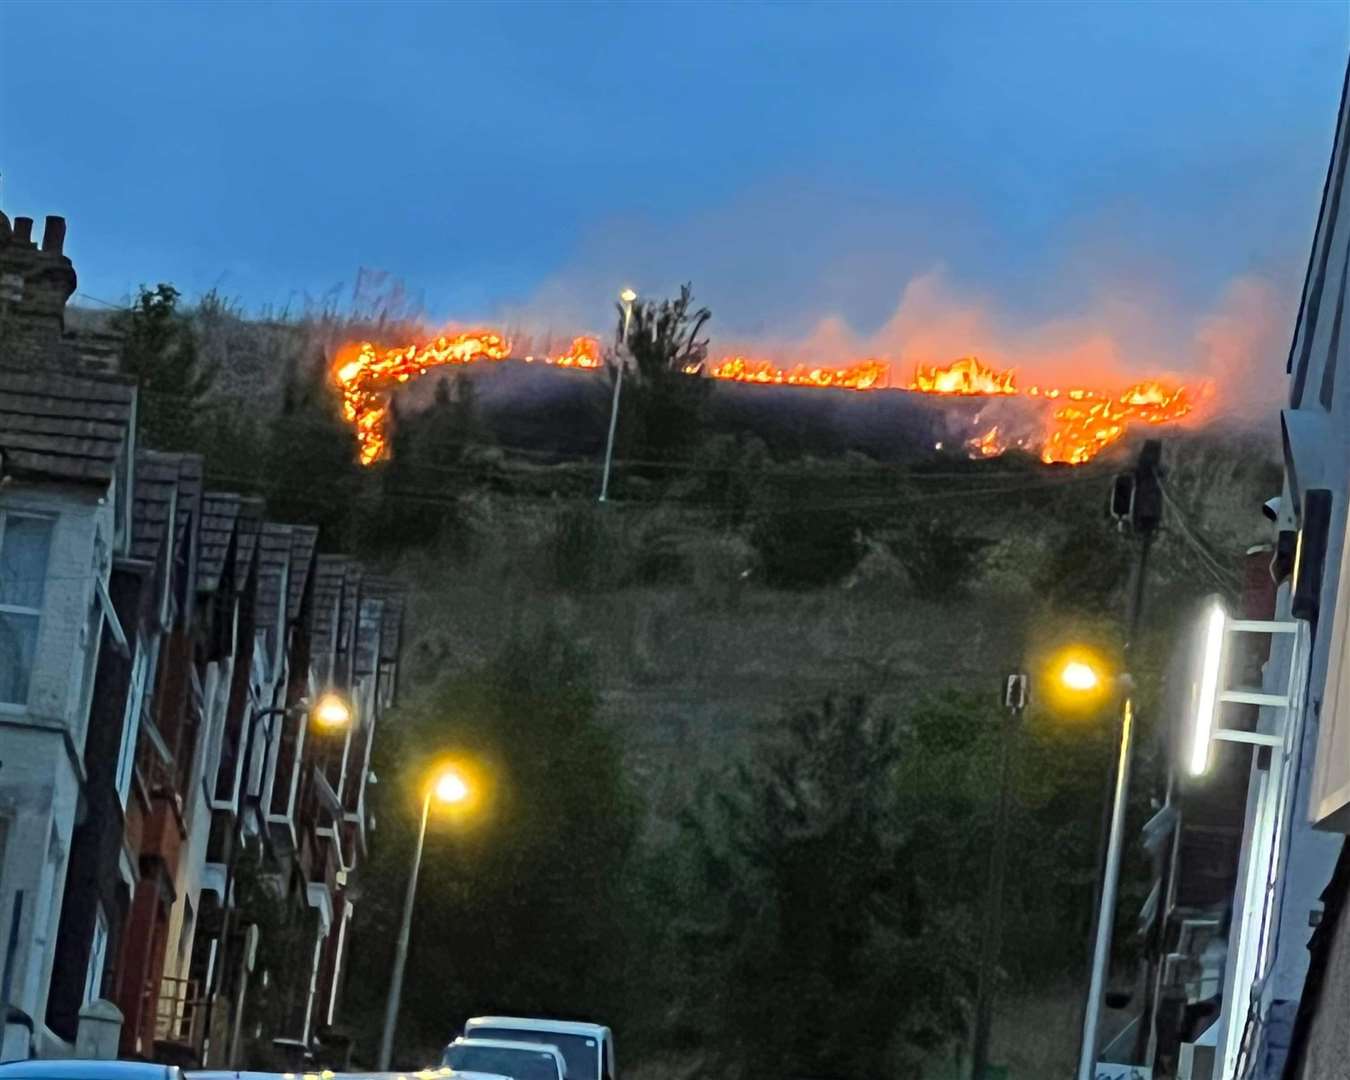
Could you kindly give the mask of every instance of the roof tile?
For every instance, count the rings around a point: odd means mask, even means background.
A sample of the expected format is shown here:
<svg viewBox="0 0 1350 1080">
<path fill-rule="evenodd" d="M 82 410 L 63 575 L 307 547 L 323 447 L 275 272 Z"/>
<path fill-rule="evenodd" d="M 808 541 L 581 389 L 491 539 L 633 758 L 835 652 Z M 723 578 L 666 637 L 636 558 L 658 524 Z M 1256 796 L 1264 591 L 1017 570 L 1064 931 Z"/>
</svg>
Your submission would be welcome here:
<svg viewBox="0 0 1350 1080">
<path fill-rule="evenodd" d="M 196 589 L 201 592 L 214 592 L 219 587 L 240 511 L 241 496 L 234 493 L 208 492 L 203 495 L 199 534 L 199 550 Z"/>
<path fill-rule="evenodd" d="M 0 366 L 0 448 L 7 472 L 52 479 L 105 484 L 112 479 L 130 438 L 136 391 L 134 381 L 120 377 L 47 370 L 40 371 Z"/>
</svg>

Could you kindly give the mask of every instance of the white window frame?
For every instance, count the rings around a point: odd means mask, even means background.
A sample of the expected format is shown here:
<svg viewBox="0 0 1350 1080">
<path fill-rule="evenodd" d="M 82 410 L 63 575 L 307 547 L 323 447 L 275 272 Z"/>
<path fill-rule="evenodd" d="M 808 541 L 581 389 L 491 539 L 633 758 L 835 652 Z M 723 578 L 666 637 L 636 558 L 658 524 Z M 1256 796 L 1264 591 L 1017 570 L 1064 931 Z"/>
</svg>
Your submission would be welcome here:
<svg viewBox="0 0 1350 1080">
<path fill-rule="evenodd" d="M 49 522 L 52 527 L 48 539 L 47 562 L 50 563 L 51 551 L 54 543 L 58 516 L 50 513 L 11 510 L 0 510 L 0 551 L 3 551 L 5 528 L 9 519 L 16 518 L 36 519 Z M 42 625 L 42 615 L 46 600 L 45 581 L 38 606 L 34 608 L 23 605 L 0 603 L 0 614 L 10 614 L 31 617 L 36 620 L 35 638 L 40 641 Z M 0 712 L 24 711 L 27 707 L 27 700 L 23 702 L 0 700 Z M 31 683 L 32 671 L 29 675 L 31 693 Z M 36 654 L 33 667 L 36 667 Z"/>
<path fill-rule="evenodd" d="M 96 911 L 96 916 L 86 977 L 82 1004 L 87 1005 L 98 998 L 101 994 L 103 977 L 106 966 L 109 934 L 109 922 L 103 904 L 98 904 Z"/>
<path fill-rule="evenodd" d="M 125 811 L 130 792 L 136 749 L 145 694 L 148 657 L 143 642 L 138 638 L 133 661 L 117 762 L 116 779 L 116 789 L 121 807 Z"/>
</svg>

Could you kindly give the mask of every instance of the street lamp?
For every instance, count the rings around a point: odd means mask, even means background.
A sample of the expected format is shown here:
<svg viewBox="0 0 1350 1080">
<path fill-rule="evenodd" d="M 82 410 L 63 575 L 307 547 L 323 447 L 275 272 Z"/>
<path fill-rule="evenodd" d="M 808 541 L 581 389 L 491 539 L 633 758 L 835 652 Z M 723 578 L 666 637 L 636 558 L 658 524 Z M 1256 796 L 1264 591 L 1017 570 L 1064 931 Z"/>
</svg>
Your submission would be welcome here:
<svg viewBox="0 0 1350 1080">
<path fill-rule="evenodd" d="M 603 503 L 607 501 L 608 489 L 617 424 L 622 382 L 625 366 L 624 354 L 629 353 L 628 338 L 633 306 L 638 294 L 631 288 L 626 287 L 621 291 L 620 296 L 624 315 L 622 337 L 616 357 L 616 371 L 604 466 L 602 477 L 602 487 L 598 502 Z"/>
<path fill-rule="evenodd" d="M 1010 797 L 1012 744 L 1015 730 L 1028 703 L 1029 676 L 1024 673 L 1013 673 L 1005 679 L 1003 704 L 1007 714 L 1001 723 L 1000 783 L 994 842 L 991 850 L 977 989 L 976 1012 L 972 1045 L 972 1080 L 984 1080 L 987 1071 L 994 991 L 994 973 L 1001 951 L 1009 801 Z"/>
<path fill-rule="evenodd" d="M 457 767 L 449 766 L 436 773 L 425 786 L 418 835 L 402 913 L 378 1059 L 378 1070 L 385 1073 L 389 1070 L 409 944 L 411 923 L 428 819 L 433 800 L 448 807 L 464 806 L 474 793 L 469 780 Z"/>
<path fill-rule="evenodd" d="M 329 692 L 322 695 L 310 713 L 312 721 L 320 728 L 330 732 L 347 728 L 351 721 L 351 708 L 343 697 L 333 692 Z"/>
<path fill-rule="evenodd" d="M 1084 1015 L 1077 1080 L 1093 1080 L 1096 1066 L 1099 1023 L 1113 933 L 1113 917 L 1118 889 L 1122 857 L 1126 806 L 1130 777 L 1134 731 L 1133 678 L 1124 672 L 1108 677 L 1089 658 L 1075 657 L 1062 664 L 1058 672 L 1059 684 L 1067 699 L 1098 701 L 1110 690 L 1119 701 L 1120 719 L 1114 793 L 1111 805 L 1107 846 L 1100 890 L 1088 993 Z"/>
<path fill-rule="evenodd" d="M 1069 691 L 1078 692 L 1089 692 L 1095 690 L 1099 684 L 1099 678 L 1094 668 L 1086 662 L 1078 660 L 1069 660 L 1060 671 L 1060 680 L 1063 687 Z"/>
</svg>

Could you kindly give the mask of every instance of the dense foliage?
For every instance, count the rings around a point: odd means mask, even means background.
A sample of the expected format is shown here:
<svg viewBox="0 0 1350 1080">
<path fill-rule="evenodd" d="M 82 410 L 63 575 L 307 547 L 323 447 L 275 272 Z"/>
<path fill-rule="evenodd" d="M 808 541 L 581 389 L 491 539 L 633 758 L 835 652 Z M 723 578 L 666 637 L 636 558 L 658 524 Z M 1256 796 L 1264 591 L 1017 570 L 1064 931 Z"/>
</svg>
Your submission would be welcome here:
<svg viewBox="0 0 1350 1080">
<path fill-rule="evenodd" d="M 435 763 L 448 755 L 473 762 L 484 808 L 464 821 L 433 820 L 426 843 L 403 1017 L 404 1064 L 425 1064 L 451 1036 L 454 1022 L 476 1011 L 566 1016 L 610 1016 L 626 1012 L 628 954 L 623 923 L 625 874 L 641 811 L 622 773 L 616 738 L 595 722 L 595 699 L 585 658 L 559 633 L 546 629 L 514 641 L 493 661 L 474 671 L 444 679 L 431 692 L 394 713 L 377 746 L 376 770 L 382 781 L 372 792 L 380 828 L 372 860 L 363 871 L 366 891 L 357 928 L 364 946 L 353 959 L 348 1015 L 379 1018 L 416 827 L 417 797 Z"/>
<path fill-rule="evenodd" d="M 781 732 L 710 796 L 703 811 L 686 817 L 686 834 L 694 880 L 677 926 L 696 990 L 690 1003 L 722 1075 L 841 1077 L 914 1074 L 922 1053 L 963 1032 L 961 966 L 945 938 L 951 927 L 944 900 L 916 871 L 912 824 L 902 813 L 897 778 L 902 754 L 895 721 L 854 698 L 788 714 Z"/>
<path fill-rule="evenodd" d="M 180 293 L 171 285 L 160 283 L 153 291 L 142 285 L 131 309 L 117 314 L 112 326 L 123 335 L 122 371 L 139 380 L 138 419 L 143 445 L 169 451 L 190 450 L 202 443 L 203 430 L 209 413 L 208 399 L 217 371 L 199 360 L 197 339 L 179 307 Z"/>
</svg>

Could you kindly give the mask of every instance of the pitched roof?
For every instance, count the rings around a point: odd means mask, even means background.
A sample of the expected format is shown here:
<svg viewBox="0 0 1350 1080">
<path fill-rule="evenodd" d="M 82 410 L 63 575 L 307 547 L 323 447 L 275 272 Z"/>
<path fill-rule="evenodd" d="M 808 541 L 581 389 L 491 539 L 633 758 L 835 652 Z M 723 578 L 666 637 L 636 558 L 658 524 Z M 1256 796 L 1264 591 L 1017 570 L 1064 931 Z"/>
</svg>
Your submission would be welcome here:
<svg viewBox="0 0 1350 1080">
<path fill-rule="evenodd" d="M 353 673 L 358 675 L 370 673 L 377 669 L 380 657 L 380 640 L 385 600 L 376 597 L 364 596 L 360 602 L 354 655 L 355 659 Z"/>
<path fill-rule="evenodd" d="M 185 550 L 187 541 L 190 535 L 189 531 L 200 507 L 203 485 L 203 458 L 196 454 L 184 453 L 176 455 L 179 460 L 178 483 L 178 495 L 175 536 L 177 547 Z"/>
<path fill-rule="evenodd" d="M 362 596 L 362 581 L 365 569 L 357 562 L 352 559 L 348 564 L 341 606 L 338 644 L 339 650 L 349 649 L 353 646 L 358 613 L 358 605 Z"/>
<path fill-rule="evenodd" d="M 287 622 L 293 622 L 299 618 L 307 584 L 314 559 L 314 553 L 319 531 L 316 526 L 291 525 L 292 546 L 287 608 Z"/>
<path fill-rule="evenodd" d="M 401 626 L 405 606 L 406 588 L 404 584 L 385 577 L 368 576 L 364 583 L 364 594 L 382 599 L 384 603 L 381 622 L 379 652 L 382 661 L 393 661 L 398 658 L 401 642 Z"/>
<path fill-rule="evenodd" d="M 265 507 L 262 499 L 257 497 L 241 497 L 236 522 L 236 583 L 241 588 L 245 587 L 250 567 L 252 566 Z"/>
<path fill-rule="evenodd" d="M 131 437 L 136 391 L 134 381 L 120 377 L 0 367 L 0 447 L 5 473 L 41 478 L 104 485 L 113 480 L 118 460 Z"/>
<path fill-rule="evenodd" d="M 315 561 L 313 591 L 309 615 L 312 653 L 317 657 L 331 653 L 334 647 L 334 637 L 337 627 L 336 613 L 346 579 L 348 558 L 342 555 L 320 554 Z"/>
<path fill-rule="evenodd" d="M 167 537 L 179 490 L 180 455 L 142 449 L 136 454 L 132 523 L 131 554 L 134 558 L 153 561 L 157 559 Z"/>
<path fill-rule="evenodd" d="M 272 522 L 263 522 L 259 539 L 259 570 L 258 593 L 255 611 L 255 626 L 262 628 L 276 627 L 283 608 L 283 592 L 292 549 L 291 526 Z"/>
<path fill-rule="evenodd" d="M 200 592 L 214 592 L 219 586 L 240 509 L 241 497 L 234 493 L 208 492 L 203 495 L 199 532 L 199 548 L 196 587 Z"/>
<path fill-rule="evenodd" d="M 397 661 L 401 650 L 401 632 L 405 603 L 404 595 L 395 595 L 386 599 L 381 633 L 380 650 L 381 660 L 387 662 Z"/>
</svg>

